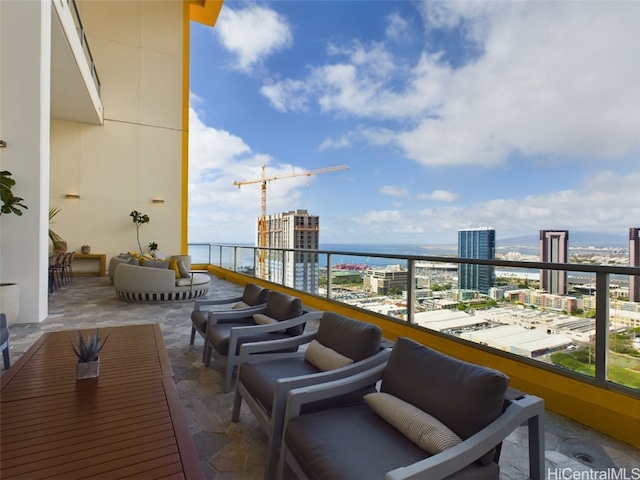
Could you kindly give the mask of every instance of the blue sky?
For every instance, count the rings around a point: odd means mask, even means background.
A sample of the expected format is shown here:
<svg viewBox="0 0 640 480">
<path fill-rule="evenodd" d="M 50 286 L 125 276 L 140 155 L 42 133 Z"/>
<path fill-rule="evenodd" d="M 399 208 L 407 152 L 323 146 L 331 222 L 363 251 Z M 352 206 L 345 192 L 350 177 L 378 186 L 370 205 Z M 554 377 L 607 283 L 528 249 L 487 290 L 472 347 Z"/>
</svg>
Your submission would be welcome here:
<svg viewBox="0 0 640 480">
<path fill-rule="evenodd" d="M 260 209 L 260 184 L 233 187 L 233 181 L 259 180 L 263 164 L 268 176 L 281 176 L 345 164 L 349 170 L 271 181 L 267 187 L 267 213 L 303 209 L 320 216 L 321 244 L 455 244 L 458 229 L 485 226 L 495 227 L 497 239 L 536 233 L 543 228 L 625 235 L 640 221 L 640 2 L 580 1 L 541 2 L 345 1 L 225 1 L 215 28 L 191 23 L 189 242 L 253 243 Z"/>
</svg>

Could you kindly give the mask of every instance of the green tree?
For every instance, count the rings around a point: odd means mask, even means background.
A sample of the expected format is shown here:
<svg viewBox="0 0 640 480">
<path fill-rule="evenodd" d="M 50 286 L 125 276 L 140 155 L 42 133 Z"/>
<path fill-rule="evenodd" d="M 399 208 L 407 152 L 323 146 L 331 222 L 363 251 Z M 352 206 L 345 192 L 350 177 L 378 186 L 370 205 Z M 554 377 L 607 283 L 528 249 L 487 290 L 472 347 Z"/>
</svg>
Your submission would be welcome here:
<svg viewBox="0 0 640 480">
<path fill-rule="evenodd" d="M 148 215 L 139 212 L 134 210 L 130 214 L 133 222 L 136 226 L 137 232 L 137 241 L 140 253 L 141 254 L 143 253 L 142 248 L 140 243 L 139 230 L 140 226 L 150 222 L 150 219 Z"/>
</svg>

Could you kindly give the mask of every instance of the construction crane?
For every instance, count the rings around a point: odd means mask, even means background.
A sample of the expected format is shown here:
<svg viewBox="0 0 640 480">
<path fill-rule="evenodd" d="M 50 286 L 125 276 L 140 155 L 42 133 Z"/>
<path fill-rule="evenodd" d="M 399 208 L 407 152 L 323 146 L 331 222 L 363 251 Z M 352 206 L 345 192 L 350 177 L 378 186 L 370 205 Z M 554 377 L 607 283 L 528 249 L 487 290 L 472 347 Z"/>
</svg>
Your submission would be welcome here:
<svg viewBox="0 0 640 480">
<path fill-rule="evenodd" d="M 267 183 L 271 181 L 284 179 L 303 176 L 309 176 L 348 169 L 348 165 L 342 165 L 283 175 L 266 177 L 266 166 L 262 165 L 262 176 L 260 179 L 243 181 L 234 181 L 233 185 L 239 188 L 244 185 L 261 183 L 261 209 L 258 224 L 258 247 L 266 247 L 267 229 L 266 221 L 267 211 L 267 203 L 266 199 Z M 265 269 L 265 250 L 259 250 L 258 254 L 259 260 L 260 274 L 264 279 Z"/>
</svg>

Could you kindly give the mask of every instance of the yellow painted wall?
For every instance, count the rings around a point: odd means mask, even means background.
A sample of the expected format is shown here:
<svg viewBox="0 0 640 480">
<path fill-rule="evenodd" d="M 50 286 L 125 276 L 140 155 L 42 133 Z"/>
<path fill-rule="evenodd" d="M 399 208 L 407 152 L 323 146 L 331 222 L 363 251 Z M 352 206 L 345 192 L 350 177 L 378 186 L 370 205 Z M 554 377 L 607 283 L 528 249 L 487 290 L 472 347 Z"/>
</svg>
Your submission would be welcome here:
<svg viewBox="0 0 640 480">
<path fill-rule="evenodd" d="M 164 254 L 179 253 L 182 247 L 183 171 L 183 159 L 185 155 L 184 91 L 188 91 L 184 75 L 184 57 L 190 50 L 184 44 L 185 15 L 189 12 L 181 0 L 150 1 L 126 0 L 119 1 L 79 0 L 78 5 L 101 82 L 101 97 L 104 108 L 104 127 L 51 119 L 51 160 L 50 205 L 62 209 L 51 228 L 67 241 L 69 250 L 79 251 L 82 244 L 89 244 L 93 253 L 106 253 L 108 257 L 124 251 L 137 249 L 136 229 L 129 214 L 133 209 L 150 215 L 150 223 L 140 228 L 141 245 L 145 249 L 150 241 L 156 241 Z M 80 194 L 80 200 L 64 199 L 67 192 Z M 164 204 L 151 203 L 154 198 L 164 199 Z"/>
<path fill-rule="evenodd" d="M 602 389 L 589 384 L 512 359 L 507 356 L 496 354 L 416 328 L 398 321 L 388 320 L 361 310 L 354 309 L 343 303 L 329 301 L 278 285 L 210 265 L 208 270 L 213 274 L 228 281 L 242 285 L 250 281 L 297 296 L 308 306 L 321 310 L 330 310 L 363 321 L 375 324 L 382 328 L 384 337 L 390 340 L 394 340 L 401 336 L 409 337 L 421 343 L 451 356 L 473 363 L 484 365 L 502 371 L 510 377 L 510 386 L 524 392 L 544 398 L 547 409 L 565 416 L 596 430 L 640 448 L 640 399 L 609 390 Z M 202 265 L 197 268 L 207 267 Z"/>
</svg>

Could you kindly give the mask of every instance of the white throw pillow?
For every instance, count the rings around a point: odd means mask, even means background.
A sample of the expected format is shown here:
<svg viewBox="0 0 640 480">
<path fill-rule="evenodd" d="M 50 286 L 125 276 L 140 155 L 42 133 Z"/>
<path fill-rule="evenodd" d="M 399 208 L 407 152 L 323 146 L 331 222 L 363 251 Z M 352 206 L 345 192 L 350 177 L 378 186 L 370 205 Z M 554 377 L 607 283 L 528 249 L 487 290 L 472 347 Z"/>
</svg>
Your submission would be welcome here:
<svg viewBox="0 0 640 480">
<path fill-rule="evenodd" d="M 310 343 L 305 352 L 305 360 L 313 365 L 320 370 L 325 371 L 336 369 L 352 364 L 354 361 L 350 358 L 343 355 L 330 348 L 323 345 L 315 339 L 310 342 Z"/>
<path fill-rule="evenodd" d="M 259 325 L 265 325 L 279 323 L 278 320 L 272 318 L 264 314 L 254 314 L 253 317 L 254 321 Z M 279 330 L 275 332 L 273 333 L 285 333 L 285 330 Z"/>
<path fill-rule="evenodd" d="M 433 455 L 441 452 L 462 442 L 456 434 L 434 417 L 411 404 L 392 395 L 380 392 L 365 395 L 364 399 L 374 412 L 402 433 L 409 439 L 424 450 Z"/>
<path fill-rule="evenodd" d="M 278 323 L 278 321 L 264 314 L 254 314 L 253 317 L 254 321 L 258 324 L 263 325 Z"/>
</svg>

